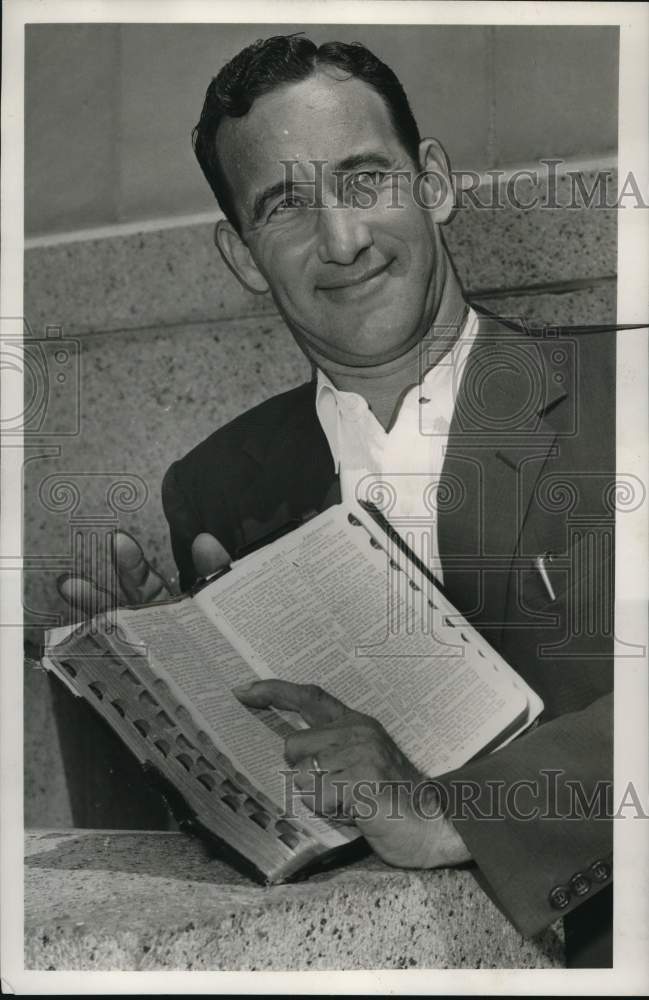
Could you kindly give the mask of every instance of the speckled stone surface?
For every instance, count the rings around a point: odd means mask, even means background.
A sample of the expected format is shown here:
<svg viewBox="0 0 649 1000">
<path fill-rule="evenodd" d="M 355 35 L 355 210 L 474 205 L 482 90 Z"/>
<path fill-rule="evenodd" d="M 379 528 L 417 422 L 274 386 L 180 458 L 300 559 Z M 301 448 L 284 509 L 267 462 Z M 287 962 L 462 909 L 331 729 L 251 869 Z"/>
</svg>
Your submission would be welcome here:
<svg viewBox="0 0 649 1000">
<path fill-rule="evenodd" d="M 531 169 L 538 171 L 538 183 L 523 176 L 511 185 L 511 195 L 507 196 L 507 181 L 495 191 L 490 187 L 476 191 L 479 207 L 475 207 L 467 194 L 460 201 L 456 215 L 443 231 L 465 287 L 475 293 L 482 289 L 514 289 L 518 287 L 566 281 L 578 278 L 590 279 L 616 274 L 616 210 L 604 206 L 616 198 L 615 176 L 609 167 L 580 172 L 581 182 L 589 192 L 606 170 L 612 175 L 604 190 L 601 200 L 595 195 L 592 207 L 587 208 L 576 182 L 568 175 L 558 174 L 553 188 L 546 179 L 546 171 L 538 164 Z M 543 207 L 556 204 L 563 207 Z"/>
<path fill-rule="evenodd" d="M 185 835 L 100 831 L 36 832 L 28 833 L 25 867 L 25 968 L 60 970 L 218 970 L 472 968 L 549 968 L 563 965 L 563 940 L 560 922 L 532 941 L 523 939 L 476 885 L 469 870 L 413 872 L 390 869 L 374 857 L 293 885 L 262 888 L 209 855 L 199 842 Z"/>
<path fill-rule="evenodd" d="M 222 262 L 213 242 L 211 225 L 195 225 L 127 236 L 29 249 L 25 255 L 25 315 L 33 331 L 40 336 L 46 325 L 61 325 L 66 335 L 172 325 L 253 316 L 275 311 L 269 295 L 257 296 L 244 291 Z M 473 192 L 481 207 L 475 207 L 472 198 L 465 194 L 452 221 L 444 231 L 465 288 L 472 291 L 614 275 L 616 266 L 616 211 L 602 207 L 585 208 L 579 190 L 567 174 L 557 176 L 556 195 L 552 195 L 543 179 L 547 171 L 537 164 L 539 184 L 524 177 L 511 188 L 521 206 L 537 204 L 534 208 L 487 207 L 507 200 L 505 187 L 496 196 L 491 187 Z M 599 176 L 594 169 L 581 172 L 581 182 L 589 192 Z M 615 198 L 614 176 L 607 188 L 609 202 Z M 562 208 L 539 208 L 548 202 Z"/>
<path fill-rule="evenodd" d="M 237 318 L 275 311 L 270 295 L 255 295 L 244 290 L 223 263 L 213 241 L 213 226 L 203 224 L 165 229 L 138 234 L 31 248 L 25 253 L 25 313 L 30 326 L 39 335 L 46 325 L 62 325 L 67 335 L 91 332 L 101 332 Z"/>
</svg>

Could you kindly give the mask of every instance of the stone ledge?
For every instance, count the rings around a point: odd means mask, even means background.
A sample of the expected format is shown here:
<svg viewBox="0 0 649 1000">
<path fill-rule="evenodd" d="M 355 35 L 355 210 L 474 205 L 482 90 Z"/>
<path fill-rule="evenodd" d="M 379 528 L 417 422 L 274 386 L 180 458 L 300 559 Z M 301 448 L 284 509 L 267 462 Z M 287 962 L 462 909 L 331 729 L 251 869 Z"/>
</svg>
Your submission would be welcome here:
<svg viewBox="0 0 649 1000">
<path fill-rule="evenodd" d="M 533 940 L 524 940 L 479 888 L 469 870 L 409 871 L 392 869 L 373 857 L 293 885 L 259 887 L 208 853 L 198 840 L 179 833 L 75 830 L 63 832 L 32 831 L 27 834 L 25 869 L 25 968 L 30 969 L 85 970 L 291 970 L 449 968 L 554 968 L 563 966 L 563 940 L 560 922 Z"/>
</svg>

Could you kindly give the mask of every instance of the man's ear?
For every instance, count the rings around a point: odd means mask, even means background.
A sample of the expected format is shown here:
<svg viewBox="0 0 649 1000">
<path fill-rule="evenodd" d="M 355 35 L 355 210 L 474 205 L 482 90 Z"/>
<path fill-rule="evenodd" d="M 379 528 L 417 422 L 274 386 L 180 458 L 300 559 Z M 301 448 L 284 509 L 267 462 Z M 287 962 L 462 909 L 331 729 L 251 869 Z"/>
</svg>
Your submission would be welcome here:
<svg viewBox="0 0 649 1000">
<path fill-rule="evenodd" d="M 250 291 L 256 294 L 263 294 L 269 290 L 269 285 L 257 266 L 247 246 L 229 221 L 222 219 L 217 222 L 214 231 L 214 241 L 225 263 L 242 285 Z"/>
<path fill-rule="evenodd" d="M 451 176 L 449 160 L 441 144 L 435 138 L 424 138 L 419 145 L 419 165 L 422 172 L 417 188 L 419 205 L 429 211 L 434 222 L 439 225 L 446 223 L 450 218 L 455 206 L 455 192 Z"/>
</svg>

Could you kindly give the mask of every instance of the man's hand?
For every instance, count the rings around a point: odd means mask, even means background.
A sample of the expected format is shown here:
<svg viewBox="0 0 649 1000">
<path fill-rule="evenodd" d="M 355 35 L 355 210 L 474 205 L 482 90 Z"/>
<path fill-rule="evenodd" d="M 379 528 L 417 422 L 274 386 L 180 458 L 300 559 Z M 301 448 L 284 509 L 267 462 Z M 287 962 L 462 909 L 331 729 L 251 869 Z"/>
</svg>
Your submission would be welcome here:
<svg viewBox="0 0 649 1000">
<path fill-rule="evenodd" d="M 369 716 L 353 710 L 317 686 L 295 684 L 279 680 L 258 681 L 233 691 L 245 706 L 260 708 L 270 707 L 298 712 L 311 728 L 293 733 L 286 739 L 285 752 L 288 763 L 296 768 L 295 784 L 312 800 L 317 796 L 316 811 L 330 817 L 342 814 L 353 819 L 376 853 L 391 865 L 410 868 L 427 868 L 460 864 L 471 858 L 460 836 L 443 814 L 435 788 L 401 751 L 378 721 Z"/>
<path fill-rule="evenodd" d="M 116 584 L 114 592 L 99 587 L 93 579 L 72 575 L 60 578 L 58 582 L 59 592 L 70 605 L 88 617 L 124 604 L 143 604 L 165 599 L 171 595 L 170 588 L 161 575 L 156 572 L 147 560 L 138 542 L 129 534 L 119 531 L 115 533 Z M 192 553 L 197 576 L 207 577 L 230 563 L 230 556 L 214 536 L 204 533 L 197 536 L 192 546 Z"/>
</svg>

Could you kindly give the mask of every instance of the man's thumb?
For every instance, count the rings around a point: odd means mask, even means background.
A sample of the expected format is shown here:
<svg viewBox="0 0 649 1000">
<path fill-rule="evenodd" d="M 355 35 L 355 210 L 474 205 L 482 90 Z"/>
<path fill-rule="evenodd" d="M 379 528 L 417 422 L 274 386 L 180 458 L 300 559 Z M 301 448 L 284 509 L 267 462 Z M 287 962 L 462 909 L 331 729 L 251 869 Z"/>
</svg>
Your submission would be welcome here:
<svg viewBox="0 0 649 1000">
<path fill-rule="evenodd" d="M 192 555 L 195 571 L 199 577 L 208 577 L 222 568 L 229 565 L 231 561 L 230 555 L 218 540 L 212 535 L 208 533 L 200 533 L 194 540 L 192 544 Z"/>
</svg>

